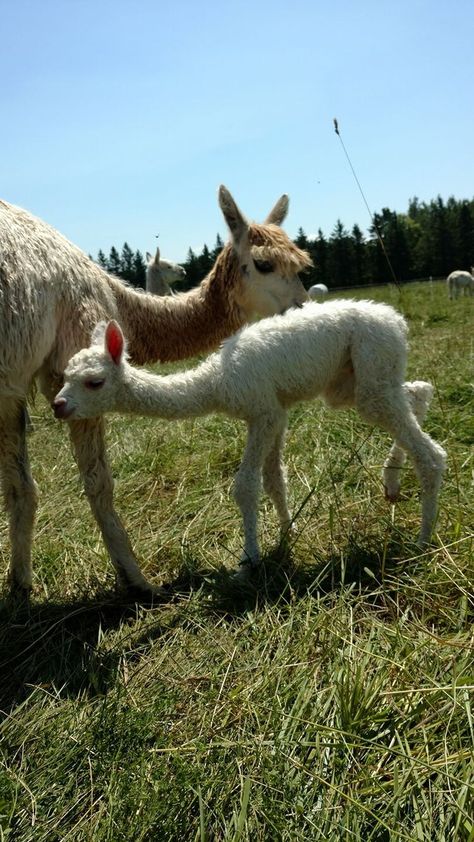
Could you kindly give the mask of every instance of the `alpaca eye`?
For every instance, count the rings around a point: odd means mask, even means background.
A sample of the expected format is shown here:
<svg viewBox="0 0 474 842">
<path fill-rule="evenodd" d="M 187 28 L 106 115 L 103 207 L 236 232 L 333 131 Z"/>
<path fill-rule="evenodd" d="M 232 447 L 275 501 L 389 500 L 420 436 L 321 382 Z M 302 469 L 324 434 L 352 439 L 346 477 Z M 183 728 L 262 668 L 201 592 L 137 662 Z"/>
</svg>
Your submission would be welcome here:
<svg viewBox="0 0 474 842">
<path fill-rule="evenodd" d="M 106 380 L 98 378 L 96 379 L 92 379 L 85 381 L 84 385 L 88 389 L 93 390 L 97 390 L 101 388 L 104 384 Z"/>
<path fill-rule="evenodd" d="M 254 260 L 254 264 L 257 270 L 258 271 L 263 274 L 267 274 L 273 272 L 274 268 L 273 264 L 269 261 L 263 260 Z"/>
</svg>

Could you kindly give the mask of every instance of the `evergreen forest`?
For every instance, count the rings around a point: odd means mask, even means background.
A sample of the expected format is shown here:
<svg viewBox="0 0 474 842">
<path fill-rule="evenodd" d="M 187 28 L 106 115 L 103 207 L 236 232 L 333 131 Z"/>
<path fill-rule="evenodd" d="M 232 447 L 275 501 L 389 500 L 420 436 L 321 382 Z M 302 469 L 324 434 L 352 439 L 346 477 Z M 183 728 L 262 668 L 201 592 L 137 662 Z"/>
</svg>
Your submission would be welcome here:
<svg viewBox="0 0 474 842">
<path fill-rule="evenodd" d="M 308 236 L 300 226 L 295 241 L 298 246 L 310 252 L 314 266 L 303 278 L 306 288 L 315 283 L 324 283 L 329 289 L 387 283 L 395 280 L 399 283 L 420 279 L 445 277 L 455 269 L 469 270 L 474 262 L 474 200 L 458 200 L 451 196 L 446 202 L 439 196 L 428 203 L 415 198 L 409 200 L 407 213 L 398 213 L 385 207 L 375 215 L 366 235 L 356 223 L 349 232 L 339 218 L 328 238 L 319 228 L 316 236 Z M 98 264 L 108 271 L 121 277 L 136 287 L 145 288 L 145 261 L 140 251 L 133 251 L 127 242 L 120 251 L 113 245 L 107 258 L 101 249 L 97 257 Z M 205 243 L 199 255 L 190 248 L 183 265 L 186 270 L 186 278 L 175 286 L 175 290 L 186 290 L 198 284 L 206 276 L 224 245 L 219 233 L 211 250 Z"/>
</svg>

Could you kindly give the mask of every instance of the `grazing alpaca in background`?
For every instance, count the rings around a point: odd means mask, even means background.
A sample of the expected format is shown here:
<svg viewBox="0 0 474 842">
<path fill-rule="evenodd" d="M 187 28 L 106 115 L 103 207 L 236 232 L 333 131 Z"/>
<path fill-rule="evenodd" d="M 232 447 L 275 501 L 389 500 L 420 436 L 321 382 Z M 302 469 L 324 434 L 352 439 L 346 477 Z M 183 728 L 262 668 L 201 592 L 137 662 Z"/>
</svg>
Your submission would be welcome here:
<svg viewBox="0 0 474 842">
<path fill-rule="evenodd" d="M 88 345 L 94 325 L 102 319 L 118 319 L 128 337 L 130 356 L 134 363 L 177 360 L 211 350 L 256 314 L 265 316 L 302 303 L 308 297 L 297 274 L 312 264 L 308 255 L 296 247 L 279 227 L 288 210 L 288 197 L 282 195 L 263 225 L 247 222 L 226 188 L 219 188 L 219 203 L 231 233 L 231 239 L 219 256 L 211 272 L 197 288 L 175 296 L 157 297 L 128 288 L 121 280 L 106 273 L 87 256 L 46 223 L 5 202 L 0 203 L 0 467 L 3 494 L 10 525 L 11 557 L 10 578 L 12 589 L 26 592 L 32 584 L 31 549 L 37 492 L 30 470 L 25 433 L 27 396 L 36 376 L 43 394 L 50 402 L 62 385 L 65 363 L 75 352 Z M 105 450 L 102 420 L 70 421 L 70 435 L 86 494 L 120 581 L 131 588 L 150 589 L 134 556 L 128 537 L 113 506 L 113 483 Z"/>
<path fill-rule="evenodd" d="M 261 481 L 275 506 L 283 534 L 291 526 L 282 456 L 288 409 L 295 402 L 321 396 L 332 407 L 354 406 L 365 420 L 388 431 L 395 440 L 383 472 L 387 498 L 393 501 L 398 497 L 401 467 L 405 451 L 411 456 L 422 488 L 422 517 L 419 544 L 428 544 L 434 525 L 446 453 L 420 428 L 416 415 L 420 420 L 426 411 L 431 394 L 430 383 L 404 383 L 407 349 L 405 320 L 394 309 L 382 304 L 341 300 L 320 304 L 307 304 L 303 309 L 260 321 L 242 330 L 197 368 L 163 378 L 131 367 L 125 358 L 123 333 L 115 322 L 97 326 L 91 348 L 80 351 L 67 365 L 64 386 L 54 401 L 55 415 L 63 419 L 95 417 L 109 411 L 129 412 L 175 419 L 221 412 L 248 422 L 247 446 L 236 478 L 234 494 L 243 518 L 245 541 L 242 563 L 258 564 L 260 557 L 257 536 L 257 515 Z"/>
<path fill-rule="evenodd" d="M 471 267 L 471 272 L 459 270 L 454 271 L 447 277 L 447 283 L 449 299 L 452 300 L 459 297 L 460 293 L 474 295 L 474 267 Z"/>
<path fill-rule="evenodd" d="M 311 300 L 317 300 L 325 297 L 328 293 L 328 287 L 324 284 L 313 284 L 308 290 L 308 294 Z"/>
<path fill-rule="evenodd" d="M 185 269 L 178 264 L 160 258 L 160 249 L 157 247 L 155 256 L 153 257 L 147 252 L 146 257 L 147 261 L 146 276 L 146 291 L 161 296 L 171 294 L 170 286 L 176 282 L 183 279 L 186 275 Z"/>
</svg>

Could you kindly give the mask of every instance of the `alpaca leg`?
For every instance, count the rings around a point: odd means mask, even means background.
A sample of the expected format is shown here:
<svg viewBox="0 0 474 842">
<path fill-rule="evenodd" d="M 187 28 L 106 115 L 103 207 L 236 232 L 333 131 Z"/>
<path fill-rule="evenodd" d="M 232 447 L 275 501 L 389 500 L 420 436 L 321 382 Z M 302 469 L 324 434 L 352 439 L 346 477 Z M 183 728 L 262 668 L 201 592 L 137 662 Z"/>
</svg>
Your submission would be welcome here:
<svg viewBox="0 0 474 842">
<path fill-rule="evenodd" d="M 83 421 L 69 421 L 71 439 L 79 469 L 84 483 L 85 492 L 120 582 L 128 587 L 150 592 L 152 588 L 140 570 L 124 528 L 113 507 L 113 482 L 106 454 L 104 442 L 104 426 L 102 418 Z"/>
<path fill-rule="evenodd" d="M 438 496 L 445 464 L 446 455 L 443 449 L 426 434 L 421 429 L 412 411 L 406 391 L 402 388 L 396 388 L 378 394 L 365 390 L 357 395 L 357 408 L 361 416 L 387 430 L 396 440 L 398 445 L 411 456 L 421 485 L 422 505 L 421 527 L 418 542 L 419 546 L 424 546 L 429 543 L 436 518 Z"/>
<path fill-rule="evenodd" d="M 406 458 L 406 453 L 396 440 L 390 450 L 387 458 L 384 463 L 382 476 L 386 500 L 392 503 L 396 502 L 399 498 L 401 481 L 401 471 Z M 411 408 L 420 426 L 422 425 L 426 416 L 433 393 L 433 388 L 430 384 L 423 381 L 417 381 L 413 382 L 405 382 L 404 388 L 409 400 Z"/>
<path fill-rule="evenodd" d="M 9 576 L 12 589 L 25 592 L 31 588 L 32 582 L 31 548 L 32 544 L 34 521 L 37 505 L 37 489 L 31 474 L 26 442 L 27 413 L 25 405 L 16 401 L 10 401 L 3 404 L 0 420 L 0 463 L 1 481 L 5 505 L 9 519 L 9 532 L 11 547 L 11 563 Z"/>
<path fill-rule="evenodd" d="M 234 498 L 240 510 L 243 519 L 244 535 L 244 549 L 240 563 L 256 566 L 260 563 L 260 553 L 257 539 L 258 507 L 262 478 L 262 468 L 275 436 L 275 422 L 273 417 L 266 415 L 254 420 L 248 424 L 248 436 L 243 458 L 235 479 L 234 490 Z"/>
<path fill-rule="evenodd" d="M 282 460 L 282 456 L 286 426 L 286 417 L 285 422 L 277 431 L 272 445 L 264 462 L 263 469 L 263 483 L 264 489 L 272 501 L 278 514 L 280 525 L 281 539 L 285 538 L 291 526 L 291 516 L 288 509 L 287 496 L 286 474 L 285 467 Z"/>
</svg>

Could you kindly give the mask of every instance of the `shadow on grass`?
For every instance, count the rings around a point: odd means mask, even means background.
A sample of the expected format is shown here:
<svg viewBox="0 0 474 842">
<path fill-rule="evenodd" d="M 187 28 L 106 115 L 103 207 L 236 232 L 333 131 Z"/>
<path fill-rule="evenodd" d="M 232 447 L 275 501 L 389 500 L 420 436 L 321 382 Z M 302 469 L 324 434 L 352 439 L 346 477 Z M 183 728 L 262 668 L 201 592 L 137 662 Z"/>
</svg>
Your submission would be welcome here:
<svg viewBox="0 0 474 842">
<path fill-rule="evenodd" d="M 102 652 L 99 643 L 104 634 L 135 623 L 142 609 L 132 600 L 126 601 L 108 593 L 97 594 L 93 597 L 70 601 L 49 601 L 41 603 L 16 603 L 8 598 L 0 603 L 0 714 L 4 714 L 23 701 L 39 686 L 53 694 L 74 696 L 81 692 L 94 695 L 103 694 L 114 684 L 122 656 L 121 645 Z M 157 637 L 170 629 L 170 619 L 166 618 L 164 626 L 154 623 L 154 633 Z"/>
<path fill-rule="evenodd" d="M 23 605 L 5 601 L 0 606 L 0 711 L 7 712 L 27 698 L 39 686 L 54 694 L 76 696 L 79 692 L 93 695 L 104 694 L 115 685 L 125 646 L 123 639 L 114 646 L 101 648 L 100 641 L 105 634 L 135 624 L 149 609 L 154 620 L 146 625 L 143 638 L 148 644 L 159 639 L 175 625 L 187 625 L 186 611 L 162 611 L 165 606 L 189 601 L 190 595 L 200 592 L 200 613 L 225 616 L 237 619 L 268 604 L 285 604 L 312 594 L 315 598 L 339 590 L 342 585 L 366 596 L 367 601 L 379 605 L 387 591 L 385 576 L 396 579 L 399 574 L 401 558 L 406 557 L 406 544 L 390 546 L 384 555 L 368 546 L 351 542 L 344 549 L 314 560 L 310 565 L 294 566 L 290 552 L 279 549 L 267 555 L 258 571 L 250 570 L 243 576 L 229 569 L 198 570 L 191 559 L 163 589 L 152 606 L 141 607 L 132 598 L 127 602 L 107 593 L 72 601 L 52 601 Z M 134 646 L 140 652 L 140 639 L 134 633 Z"/>
<path fill-rule="evenodd" d="M 244 575 L 237 575 L 224 571 L 214 574 L 213 581 L 208 579 L 207 583 L 210 588 L 209 606 L 213 611 L 236 617 L 266 604 L 289 603 L 308 596 L 320 597 L 337 591 L 343 586 L 365 596 L 368 602 L 378 606 L 384 593 L 388 595 L 388 581 L 396 579 L 403 567 L 402 561 L 406 556 L 406 544 L 391 544 L 384 553 L 351 540 L 344 549 L 314 559 L 313 564 L 294 565 L 291 552 L 278 549 L 264 557 L 261 567 L 257 570 L 248 569 Z"/>
</svg>

